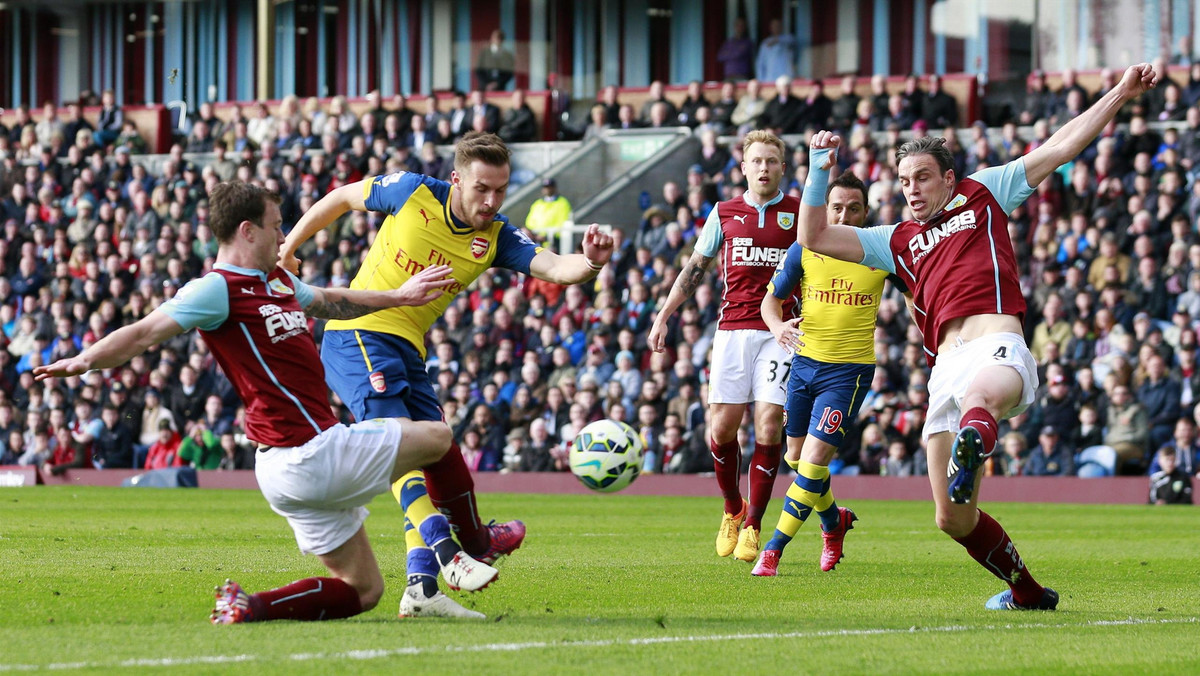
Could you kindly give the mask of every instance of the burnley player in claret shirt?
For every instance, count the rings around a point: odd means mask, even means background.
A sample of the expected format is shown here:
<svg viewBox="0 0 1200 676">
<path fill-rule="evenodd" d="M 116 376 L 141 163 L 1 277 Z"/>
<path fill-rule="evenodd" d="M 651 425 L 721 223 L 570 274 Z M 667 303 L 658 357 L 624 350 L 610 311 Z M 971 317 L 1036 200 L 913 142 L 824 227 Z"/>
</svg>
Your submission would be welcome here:
<svg viewBox="0 0 1200 676">
<path fill-rule="evenodd" d="M 1008 215 L 1059 167 L 1077 157 L 1115 116 L 1122 105 L 1152 88 L 1157 78 L 1149 63 L 1129 67 L 1119 84 L 1029 154 L 1000 167 L 987 168 L 958 181 L 944 139 L 928 137 L 907 142 L 897 150 L 898 177 L 912 218 L 898 224 L 862 229 L 827 224 L 824 210 L 825 188 L 841 139 L 827 131 L 818 132 L 810 141 L 811 170 L 803 198 L 798 232 L 800 243 L 816 252 L 886 270 L 900 277 L 913 291 L 913 309 L 932 371 L 928 386 L 930 402 L 923 434 L 928 441 L 928 461 L 938 527 L 961 544 L 978 563 L 1009 586 L 986 602 L 985 607 L 998 610 L 1056 609 L 1060 596 L 1037 582 L 1004 529 L 976 504 L 984 459 L 994 453 L 999 419 L 1016 415 L 1032 404 L 1038 384 L 1037 367 L 1022 334 L 1025 300 L 1019 288 L 1019 272 L 1008 233 Z"/>
</svg>

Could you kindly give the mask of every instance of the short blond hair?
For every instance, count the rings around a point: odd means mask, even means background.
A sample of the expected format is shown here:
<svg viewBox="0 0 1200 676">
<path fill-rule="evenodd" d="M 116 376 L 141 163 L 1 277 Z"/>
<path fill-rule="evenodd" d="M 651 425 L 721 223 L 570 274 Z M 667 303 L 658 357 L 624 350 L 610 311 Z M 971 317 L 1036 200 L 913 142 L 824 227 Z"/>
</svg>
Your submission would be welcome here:
<svg viewBox="0 0 1200 676">
<path fill-rule="evenodd" d="M 779 151 L 781 160 L 785 154 L 785 145 L 782 140 L 769 131 L 763 130 L 755 130 L 746 134 L 742 146 L 743 154 L 747 152 L 753 143 L 761 143 L 775 147 Z"/>
</svg>

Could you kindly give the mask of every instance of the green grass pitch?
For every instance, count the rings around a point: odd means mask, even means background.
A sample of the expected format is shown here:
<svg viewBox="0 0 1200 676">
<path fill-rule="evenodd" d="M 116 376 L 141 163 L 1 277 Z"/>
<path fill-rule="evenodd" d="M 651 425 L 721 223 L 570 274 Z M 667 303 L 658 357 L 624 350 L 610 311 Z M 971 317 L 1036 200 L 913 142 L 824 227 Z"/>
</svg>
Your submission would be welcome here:
<svg viewBox="0 0 1200 676">
<path fill-rule="evenodd" d="M 523 518 L 530 529 L 524 548 L 501 564 L 501 579 L 485 592 L 456 598 L 490 616 L 487 622 L 395 618 L 404 578 L 402 515 L 387 495 L 376 500 L 366 525 L 389 587 L 379 608 L 350 620 L 321 623 L 280 623 L 218 627 L 207 624 L 214 585 L 231 576 L 253 591 L 324 572 L 315 558 L 300 556 L 285 521 L 271 512 L 258 492 L 46 487 L 0 491 L 0 672 L 108 673 L 123 667 L 146 673 L 242 673 L 753 674 L 1192 674 L 1200 672 L 1200 509 L 1183 508 L 992 503 L 987 508 L 1013 535 L 1034 576 L 1062 593 L 1060 610 L 1049 614 L 984 611 L 984 600 L 1004 588 L 934 527 L 930 502 L 847 502 L 862 518 L 847 538 L 846 558 L 833 573 L 819 572 L 819 523 L 809 522 L 786 552 L 777 579 L 753 579 L 748 564 L 715 557 L 712 546 L 720 511 L 717 498 L 658 498 L 617 495 L 482 495 L 484 517 Z M 773 523 L 780 501 L 773 501 L 767 526 Z"/>
</svg>

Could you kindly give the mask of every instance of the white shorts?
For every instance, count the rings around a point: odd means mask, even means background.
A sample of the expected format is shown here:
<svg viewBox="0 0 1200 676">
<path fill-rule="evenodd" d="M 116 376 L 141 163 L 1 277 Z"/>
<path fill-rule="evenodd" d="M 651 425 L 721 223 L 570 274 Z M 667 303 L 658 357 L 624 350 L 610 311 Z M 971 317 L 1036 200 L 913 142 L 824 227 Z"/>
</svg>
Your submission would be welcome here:
<svg viewBox="0 0 1200 676">
<path fill-rule="evenodd" d="M 770 331 L 747 329 L 733 330 L 717 330 L 714 337 L 710 369 L 709 404 L 745 404 L 754 401 L 762 401 L 783 406 L 786 401 L 786 389 L 792 358 L 783 348 L 778 345 Z"/>
<path fill-rule="evenodd" d="M 384 418 L 347 425 L 336 424 L 299 447 L 277 447 L 257 452 L 255 472 L 260 489 L 274 511 L 287 519 L 293 529 L 300 551 L 316 555 L 327 554 L 348 541 L 361 527 L 368 513 L 364 506 L 379 494 L 388 492 L 402 433 L 401 423 L 398 419 Z"/>
<path fill-rule="evenodd" d="M 1002 419 L 1011 418 L 1026 410 L 1032 403 L 1039 383 L 1036 362 L 1021 335 L 1007 332 L 986 335 L 964 343 L 943 354 L 939 354 L 928 384 L 929 406 L 923 434 L 926 439 L 934 434 L 947 431 L 957 434 L 960 428 L 963 400 L 969 386 L 982 369 L 997 365 L 1010 366 L 1021 376 L 1023 385 L 1020 403 L 1003 415 Z"/>
</svg>

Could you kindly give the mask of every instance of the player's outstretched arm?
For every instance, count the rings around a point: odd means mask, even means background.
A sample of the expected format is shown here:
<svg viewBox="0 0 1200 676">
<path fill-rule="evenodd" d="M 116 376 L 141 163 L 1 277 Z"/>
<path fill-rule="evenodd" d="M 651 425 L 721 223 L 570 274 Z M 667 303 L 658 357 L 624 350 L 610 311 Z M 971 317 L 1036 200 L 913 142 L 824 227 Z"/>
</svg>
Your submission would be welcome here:
<svg viewBox="0 0 1200 676">
<path fill-rule="evenodd" d="M 150 348 L 183 332 L 183 327 L 163 311 L 156 310 L 134 324 L 120 328 L 94 344 L 78 355 L 34 368 L 35 380 L 83 374 L 90 370 L 111 368 L 121 365 Z"/>
<path fill-rule="evenodd" d="M 582 244 L 583 254 L 559 255 L 548 249 L 544 249 L 534 256 L 529 265 L 530 274 L 538 279 L 564 285 L 576 284 L 593 279 L 613 255 L 614 244 L 611 235 L 602 231 L 598 224 L 592 223 L 585 232 Z"/>
<path fill-rule="evenodd" d="M 658 352 L 664 351 L 668 320 L 686 299 L 694 295 L 714 259 L 694 251 L 674 282 L 663 307 L 659 308 L 647 338 L 648 347 Z"/>
<path fill-rule="evenodd" d="M 451 276 L 452 268 L 446 265 L 429 267 L 413 276 L 399 288 L 384 291 L 312 287 L 313 299 L 304 310 L 309 316 L 327 319 L 350 319 L 369 314 L 377 310 L 394 307 L 423 305 L 440 297 L 445 293 L 445 289 L 457 281 Z"/>
<path fill-rule="evenodd" d="M 1091 107 L 1059 129 L 1045 143 L 1021 159 L 1024 163 L 1027 183 L 1034 188 L 1059 167 L 1077 157 L 1099 134 L 1116 115 L 1123 105 L 1156 85 L 1157 77 L 1151 64 L 1144 63 L 1128 67 L 1120 82 Z"/>
<path fill-rule="evenodd" d="M 815 252 L 858 264 L 864 258 L 864 250 L 854 227 L 843 225 L 830 225 L 827 220 L 826 207 L 826 191 L 830 170 L 836 161 L 838 148 L 841 141 L 840 137 L 828 131 L 820 131 L 813 136 L 810 142 L 810 168 L 799 210 L 797 236 L 799 244 Z"/>
<path fill-rule="evenodd" d="M 327 227 L 337 219 L 350 210 L 367 211 L 363 194 L 365 181 L 359 181 L 335 189 L 316 202 L 301 218 L 285 239 L 279 253 L 279 265 L 295 274 L 299 274 L 299 261 L 295 256 L 296 250 L 317 232 Z"/>
</svg>

